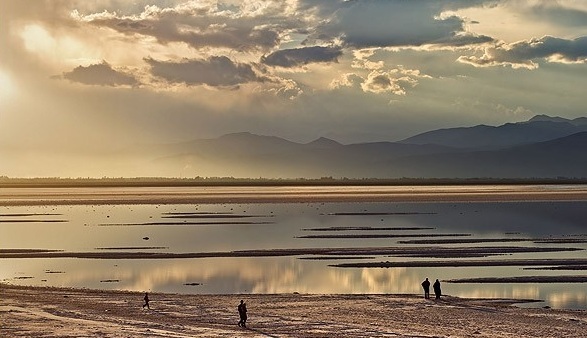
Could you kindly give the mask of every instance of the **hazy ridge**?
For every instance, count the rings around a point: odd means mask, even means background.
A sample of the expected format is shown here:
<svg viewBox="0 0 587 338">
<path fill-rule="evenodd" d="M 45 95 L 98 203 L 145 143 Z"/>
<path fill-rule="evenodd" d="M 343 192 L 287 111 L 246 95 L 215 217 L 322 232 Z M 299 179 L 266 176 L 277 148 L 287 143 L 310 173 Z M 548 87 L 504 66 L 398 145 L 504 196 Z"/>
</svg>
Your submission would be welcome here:
<svg viewBox="0 0 587 338">
<path fill-rule="evenodd" d="M 261 136 L 245 132 L 225 135 L 215 139 L 206 139 L 161 147 L 152 165 L 165 177 L 183 169 L 187 176 L 216 176 L 280 178 L 318 178 L 322 177 L 349 178 L 399 178 L 403 177 L 426 178 L 587 178 L 587 118 L 569 119 L 541 115 L 524 122 L 510 123 L 495 127 L 481 125 L 477 126 L 429 131 L 398 142 L 383 142 L 344 144 L 323 137 L 308 143 L 297 143 L 273 136 Z"/>
</svg>

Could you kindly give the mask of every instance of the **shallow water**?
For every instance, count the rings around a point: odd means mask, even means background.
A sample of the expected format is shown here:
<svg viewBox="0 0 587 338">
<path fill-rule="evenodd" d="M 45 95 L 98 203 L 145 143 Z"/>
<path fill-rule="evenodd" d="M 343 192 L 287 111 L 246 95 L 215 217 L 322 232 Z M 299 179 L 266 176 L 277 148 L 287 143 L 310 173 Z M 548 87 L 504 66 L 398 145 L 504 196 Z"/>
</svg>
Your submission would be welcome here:
<svg viewBox="0 0 587 338">
<path fill-rule="evenodd" d="M 443 203 L 435 202 L 399 203 L 360 202 L 352 203 L 288 203 L 169 205 L 84 205 L 4 207 L 0 209 L 0 249 L 52 249 L 76 252 L 219 252 L 239 250 L 308 248 L 418 247 L 418 245 L 398 243 L 403 240 L 426 239 L 417 235 L 466 233 L 472 238 L 524 238 L 578 236 L 587 234 L 587 202 L 548 202 Z M 312 255 L 305 256 L 172 259 L 98 259 L 52 258 L 0 259 L 0 280 L 13 284 L 61 286 L 189 293 L 420 293 L 420 283 L 425 278 L 445 280 L 460 278 L 521 276 L 586 275 L 585 270 L 571 271 L 525 270 L 520 267 L 381 268 L 336 268 L 328 265 L 349 262 L 432 260 L 438 259 L 380 256 L 364 259 L 354 258 L 319 260 L 308 260 Z M 536 306 L 547 305 L 556 308 L 587 308 L 587 292 L 583 283 L 544 283 L 456 284 L 444 282 L 443 289 L 444 294 L 465 297 L 517 298 L 543 299 Z M 520 242 L 431 245 L 419 246 L 466 247 L 504 246 L 580 248 L 587 249 L 587 243 L 543 244 L 525 241 Z M 475 259 L 586 258 L 585 251 L 545 253 L 524 253 Z M 305 235 L 366 234 L 415 234 L 415 238 L 333 239 L 298 238 Z M 407 227 L 434 228 L 421 230 L 339 231 L 328 232 L 303 230 L 330 227 Z"/>
</svg>

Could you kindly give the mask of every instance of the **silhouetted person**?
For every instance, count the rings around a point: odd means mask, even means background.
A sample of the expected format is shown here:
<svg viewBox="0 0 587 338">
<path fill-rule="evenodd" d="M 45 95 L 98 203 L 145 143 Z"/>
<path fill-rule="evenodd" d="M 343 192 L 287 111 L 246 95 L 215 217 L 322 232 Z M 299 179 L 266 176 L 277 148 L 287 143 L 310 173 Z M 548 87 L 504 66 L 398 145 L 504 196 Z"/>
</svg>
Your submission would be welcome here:
<svg viewBox="0 0 587 338">
<path fill-rule="evenodd" d="M 423 283 L 421 284 L 424 290 L 424 293 L 425 299 L 429 299 L 430 297 L 429 293 L 430 289 L 430 282 L 427 277 L 425 280 L 426 281 L 421 282 Z"/>
<path fill-rule="evenodd" d="M 238 306 L 238 310 L 240 319 L 238 323 L 238 326 L 246 328 L 247 313 L 246 302 L 245 304 L 243 300 L 241 300 L 239 305 Z"/>
<path fill-rule="evenodd" d="M 440 299 L 441 293 L 441 287 L 440 283 L 438 279 L 436 279 L 435 283 L 433 285 L 433 289 L 435 294 L 435 298 L 438 299 Z"/>
<path fill-rule="evenodd" d="M 143 304 L 143 308 L 148 307 L 146 308 L 150 309 L 149 302 L 148 292 L 147 294 L 146 292 L 144 298 L 145 304 Z"/>
</svg>

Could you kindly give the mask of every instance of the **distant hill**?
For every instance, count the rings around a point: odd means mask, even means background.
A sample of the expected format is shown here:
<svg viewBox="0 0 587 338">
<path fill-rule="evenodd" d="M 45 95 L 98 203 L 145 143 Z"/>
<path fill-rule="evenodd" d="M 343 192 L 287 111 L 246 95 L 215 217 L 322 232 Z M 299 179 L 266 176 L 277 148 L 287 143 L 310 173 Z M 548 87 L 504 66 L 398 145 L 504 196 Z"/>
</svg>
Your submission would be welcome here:
<svg viewBox="0 0 587 338">
<path fill-rule="evenodd" d="M 489 177 L 496 178 L 555 178 L 559 177 L 574 178 L 587 178 L 587 132 L 581 132 L 569 136 L 549 141 L 491 151 L 475 151 L 447 154 L 434 154 L 426 156 L 415 156 L 402 159 L 401 171 L 405 176 L 424 177 L 467 178 Z"/>
<path fill-rule="evenodd" d="M 344 145 L 332 140 L 321 138 L 305 144 L 292 142 L 275 137 L 261 136 L 245 133 L 224 135 L 216 139 L 200 140 L 180 145 L 176 155 L 160 157 L 153 165 L 160 167 L 191 168 L 201 176 L 217 176 L 291 178 L 306 177 L 311 178 L 328 176 L 347 177 L 371 177 L 388 176 L 386 163 L 408 155 L 422 155 L 456 151 L 450 148 L 434 145 L 416 145 L 387 142 L 367 143 Z"/>
<path fill-rule="evenodd" d="M 525 122 L 505 124 L 497 127 L 481 126 L 437 130 L 415 136 L 399 142 L 383 142 L 344 144 L 325 138 L 320 138 L 308 143 L 297 143 L 273 136 L 262 136 L 249 133 L 234 133 L 215 138 L 150 148 L 157 159 L 151 163 L 150 169 L 162 176 L 208 176 L 220 177 L 224 176 L 258 178 L 309 178 L 332 177 L 365 178 L 536 178 L 587 178 L 587 119 L 583 118 L 572 120 L 541 115 Z"/>
<path fill-rule="evenodd" d="M 536 115 L 527 122 L 563 122 L 570 123 L 576 126 L 583 126 L 587 125 L 587 117 L 582 117 L 571 120 L 559 117 L 552 117 L 545 115 Z"/>
<path fill-rule="evenodd" d="M 544 115 L 538 115 L 526 122 L 512 123 L 508 123 L 497 127 L 482 125 L 471 127 L 467 127 L 442 129 L 426 132 L 400 141 L 400 143 L 413 144 L 434 144 L 452 147 L 477 149 L 481 148 L 488 149 L 500 148 L 546 141 L 570 135 L 587 130 L 587 118 L 581 118 L 570 120 L 558 117 L 551 117 Z"/>
<path fill-rule="evenodd" d="M 306 144 L 308 147 L 315 148 L 319 148 L 332 149 L 342 147 L 343 145 L 338 142 L 335 141 L 324 137 L 320 137 L 320 138 Z"/>
</svg>

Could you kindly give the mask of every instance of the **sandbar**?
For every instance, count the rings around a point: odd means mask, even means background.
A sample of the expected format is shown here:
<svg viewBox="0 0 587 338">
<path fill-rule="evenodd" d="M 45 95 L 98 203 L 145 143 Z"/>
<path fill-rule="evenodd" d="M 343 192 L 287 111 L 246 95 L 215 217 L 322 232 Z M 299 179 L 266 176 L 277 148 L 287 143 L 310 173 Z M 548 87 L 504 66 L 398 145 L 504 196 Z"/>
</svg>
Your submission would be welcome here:
<svg viewBox="0 0 587 338">
<path fill-rule="evenodd" d="M 573 248 L 505 247 L 468 247 L 454 248 L 432 247 L 376 247 L 354 248 L 309 248 L 267 249 L 205 252 L 162 252 L 126 251 L 130 250 L 142 250 L 138 247 L 123 248 L 118 251 L 103 250 L 83 252 L 72 252 L 61 250 L 31 249 L 0 249 L 0 258 L 22 259 L 29 258 L 72 258 L 95 259 L 169 259 L 247 257 L 265 257 L 315 255 L 329 255 L 333 257 L 342 256 L 368 256 L 379 255 L 421 257 L 467 257 L 467 255 L 482 255 L 521 253 L 580 251 L 584 249 Z M 529 259 L 527 260 L 509 260 L 497 261 L 493 260 L 457 261 L 422 261 L 388 262 L 344 263 L 335 266 L 342 267 L 373 267 L 448 266 L 471 266 L 540 265 L 582 265 L 587 264 L 587 259 L 549 259 L 535 260 Z M 150 246 L 144 250 L 153 250 Z"/>
<path fill-rule="evenodd" d="M 221 203 L 259 203 L 364 202 L 489 202 L 512 201 L 587 201 L 587 185 L 560 185 L 554 186 L 530 185 L 484 185 L 438 186 L 301 186 L 289 187 L 285 186 L 223 187 L 212 186 L 204 187 L 79 187 L 44 188 L 33 187 L 27 188 L 13 188 L 7 187 L 0 190 L 0 206 L 53 205 L 101 205 L 124 204 L 198 204 Z"/>
</svg>

